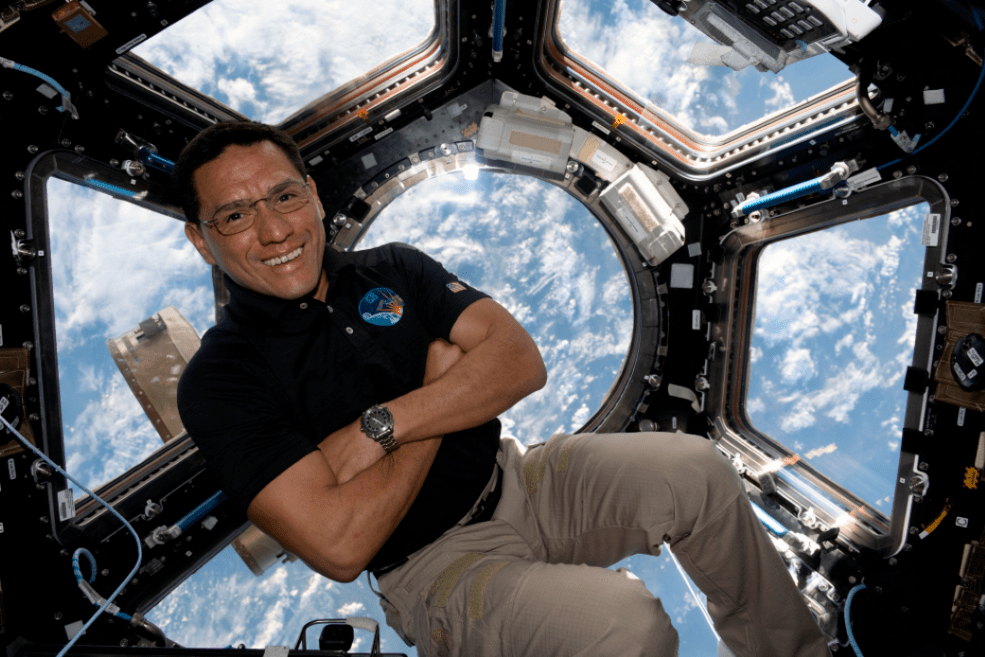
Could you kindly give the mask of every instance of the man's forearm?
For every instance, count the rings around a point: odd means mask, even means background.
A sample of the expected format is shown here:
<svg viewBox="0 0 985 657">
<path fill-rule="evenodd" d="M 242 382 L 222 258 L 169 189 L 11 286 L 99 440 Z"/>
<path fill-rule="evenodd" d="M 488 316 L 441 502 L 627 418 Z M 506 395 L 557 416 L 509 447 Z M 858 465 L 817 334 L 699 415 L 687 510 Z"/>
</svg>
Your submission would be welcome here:
<svg viewBox="0 0 985 657">
<path fill-rule="evenodd" d="M 488 299 L 476 303 L 465 311 L 453 329 L 452 338 L 462 349 L 463 354 L 438 377 L 419 389 L 410 392 L 387 403 L 395 418 L 395 436 L 402 444 L 424 439 L 433 435 L 443 435 L 480 425 L 496 417 L 528 395 L 542 387 L 546 381 L 546 370 L 540 353 L 530 336 L 502 307 Z"/>
<path fill-rule="evenodd" d="M 421 488 L 440 445 L 440 437 L 406 446 L 360 472 L 349 481 L 339 484 L 321 453 L 310 454 L 263 490 L 250 506 L 249 517 L 254 523 L 319 572 L 337 581 L 351 581 L 362 571 L 403 519 Z"/>
</svg>

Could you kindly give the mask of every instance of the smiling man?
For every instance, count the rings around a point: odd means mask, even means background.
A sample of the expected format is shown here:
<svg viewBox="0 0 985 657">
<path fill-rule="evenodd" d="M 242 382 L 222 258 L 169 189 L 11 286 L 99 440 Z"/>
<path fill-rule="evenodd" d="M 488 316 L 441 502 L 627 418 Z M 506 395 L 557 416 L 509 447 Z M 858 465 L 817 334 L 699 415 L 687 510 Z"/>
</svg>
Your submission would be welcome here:
<svg viewBox="0 0 985 657">
<path fill-rule="evenodd" d="M 544 385 L 547 373 L 535 343 L 506 310 L 414 248 L 394 244 L 364 251 L 340 252 L 326 245 L 323 208 L 296 146 L 287 135 L 266 125 L 220 122 L 202 132 L 184 149 L 174 171 L 174 187 L 189 221 L 185 232 L 205 260 L 222 270 L 230 298 L 221 323 L 206 333 L 179 386 L 179 407 L 184 425 L 205 456 L 208 468 L 237 509 L 320 573 L 347 582 L 366 569 L 377 576 L 388 623 L 423 655 L 676 655 L 678 637 L 659 601 L 634 577 L 605 568 L 632 553 L 657 554 L 667 542 L 709 599 L 709 610 L 724 641 L 739 656 L 821 657 L 830 653 L 744 494 L 735 471 L 707 439 L 679 434 L 560 435 L 525 451 L 514 439 L 501 439 L 497 415 Z"/>
</svg>

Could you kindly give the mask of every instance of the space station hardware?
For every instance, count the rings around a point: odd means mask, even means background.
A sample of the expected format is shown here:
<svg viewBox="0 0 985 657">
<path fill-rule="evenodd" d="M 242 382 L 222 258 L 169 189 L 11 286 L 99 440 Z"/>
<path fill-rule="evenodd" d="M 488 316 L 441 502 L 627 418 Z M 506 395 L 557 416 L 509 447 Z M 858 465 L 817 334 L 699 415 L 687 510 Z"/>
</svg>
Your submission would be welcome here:
<svg viewBox="0 0 985 657">
<path fill-rule="evenodd" d="M 601 179 L 611 183 L 633 167 L 633 162 L 619 151 L 607 143 L 600 137 L 581 128 L 574 126 L 574 137 L 571 148 L 570 157 L 588 167 Z"/>
<path fill-rule="evenodd" d="M 846 162 L 837 162 L 833 165 L 828 173 L 823 175 L 762 196 L 752 194 L 744 201 L 732 209 L 732 217 L 739 218 L 743 216 L 815 193 L 831 189 L 848 178 L 858 170 L 858 166 L 855 160 L 850 160 Z"/>
<path fill-rule="evenodd" d="M 29 422 L 14 422 L 15 418 L 23 419 L 23 409 L 21 402 L 31 377 L 29 368 L 30 358 L 29 350 L 24 347 L 0 349 L 0 386 L 0 413 L 33 445 L 37 445 Z M 25 449 L 16 438 L 4 430 L 0 435 L 0 457 L 8 457 L 21 452 Z"/>
<path fill-rule="evenodd" d="M 859 41 L 882 23 L 882 16 L 866 2 L 859 0 L 818 0 L 778 1 L 754 0 L 744 3 L 728 3 L 711 0 L 692 0 L 680 14 L 719 44 L 696 43 L 689 59 L 691 63 L 709 66 L 727 66 L 737 71 L 751 65 L 764 72 L 778 73 L 788 65 Z"/>
<path fill-rule="evenodd" d="M 480 125 L 476 143 L 477 150 L 485 159 L 548 172 L 559 178 L 563 177 L 574 137 L 571 116 L 556 108 L 549 99 L 528 96 L 511 91 L 502 93 L 500 104 L 487 106 Z"/>
<path fill-rule="evenodd" d="M 200 340 L 195 330 L 176 308 L 168 307 L 143 321 L 136 327 L 119 336 L 106 341 L 107 348 L 141 406 L 165 443 L 184 431 L 177 409 L 176 401 L 178 380 L 188 362 L 200 346 Z"/>
<path fill-rule="evenodd" d="M 601 203 L 613 214 L 650 265 L 657 266 L 684 245 L 685 230 L 681 220 L 689 210 L 673 187 L 667 174 L 636 163 L 632 168 L 617 179 L 600 194 Z"/>
<path fill-rule="evenodd" d="M 297 557 L 286 550 L 274 539 L 252 524 L 232 542 L 234 549 L 255 576 L 259 577 L 263 575 L 265 571 L 278 563 L 290 563 L 296 561 Z"/>
<path fill-rule="evenodd" d="M 975 347 L 977 343 L 969 337 L 985 335 L 985 308 L 982 304 L 949 300 L 946 306 L 946 329 L 943 349 L 933 375 L 934 380 L 938 383 L 935 395 L 936 400 L 979 412 L 985 411 L 985 392 L 982 388 L 983 367 L 979 367 L 976 363 L 982 360 L 984 348 Z M 953 363 L 957 362 L 959 371 L 955 371 Z"/>
</svg>

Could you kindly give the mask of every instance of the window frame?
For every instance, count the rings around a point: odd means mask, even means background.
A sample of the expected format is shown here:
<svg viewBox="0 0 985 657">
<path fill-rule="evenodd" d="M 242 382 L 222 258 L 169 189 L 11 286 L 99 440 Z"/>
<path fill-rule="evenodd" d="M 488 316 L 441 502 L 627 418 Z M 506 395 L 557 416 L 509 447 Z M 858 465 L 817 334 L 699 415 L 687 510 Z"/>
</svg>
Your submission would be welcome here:
<svg viewBox="0 0 985 657">
<path fill-rule="evenodd" d="M 715 382 L 708 392 L 707 408 L 719 446 L 756 483 L 762 487 L 762 476 L 771 462 L 793 456 L 794 452 L 755 428 L 746 410 L 751 346 L 754 327 L 759 256 L 766 247 L 781 240 L 853 221 L 878 216 L 923 202 L 929 204 L 929 212 L 941 215 L 938 246 L 926 246 L 920 288 L 937 293 L 942 289 L 934 277 L 945 262 L 948 229 L 950 225 L 950 200 L 942 185 L 927 177 L 909 177 L 879 184 L 845 198 L 834 198 L 735 229 L 723 242 L 724 258 L 713 269 L 712 279 L 718 288 L 709 301 L 723 306 L 722 320 L 710 325 L 710 337 L 720 357 L 709 360 L 709 381 Z M 795 486 L 776 478 L 776 498 L 795 515 L 812 507 L 822 527 L 840 526 L 840 537 L 856 550 L 865 547 L 890 557 L 903 548 L 914 498 L 907 483 L 917 469 L 919 455 L 905 450 L 905 443 L 901 449 L 891 514 L 887 516 L 840 485 L 834 484 L 802 459 L 787 468 L 803 486 Z M 930 372 L 932 367 L 937 316 L 918 315 L 912 367 Z M 923 431 L 929 388 L 919 392 L 908 392 L 903 430 Z M 845 512 L 855 520 L 846 522 Z"/>
</svg>

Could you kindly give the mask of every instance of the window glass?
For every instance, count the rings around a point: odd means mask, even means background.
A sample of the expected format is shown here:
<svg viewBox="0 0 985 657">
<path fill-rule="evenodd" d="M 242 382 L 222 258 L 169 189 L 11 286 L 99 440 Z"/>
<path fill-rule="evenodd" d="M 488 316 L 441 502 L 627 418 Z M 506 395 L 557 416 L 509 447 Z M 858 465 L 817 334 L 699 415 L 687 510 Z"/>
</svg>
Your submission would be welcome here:
<svg viewBox="0 0 985 657">
<path fill-rule="evenodd" d="M 411 188 L 384 209 L 358 248 L 365 248 L 392 241 L 406 242 L 423 250 L 472 285 L 490 295 L 510 311 L 531 334 L 541 351 L 550 375 L 544 389 L 527 398 L 501 417 L 505 430 L 526 444 L 545 441 L 556 432 L 576 432 L 596 411 L 621 370 L 632 333 L 633 311 L 629 286 L 623 266 L 605 230 L 586 207 L 559 188 L 532 177 L 483 172 L 477 181 L 470 182 L 457 175 L 445 176 Z"/>
<path fill-rule="evenodd" d="M 636 94 L 640 99 L 673 115 L 679 122 L 697 132 L 710 136 L 722 135 L 774 112 L 788 108 L 853 76 L 844 64 L 829 53 L 789 65 L 779 73 L 761 73 L 751 66 L 736 72 L 724 66 L 707 67 L 687 63 L 693 46 L 696 42 L 713 43 L 712 39 L 681 18 L 669 16 L 649 0 L 564 0 L 559 20 L 559 33 L 566 44 L 580 59 L 587 60 Z"/>
<path fill-rule="evenodd" d="M 792 451 L 824 475 L 887 515 L 891 512 L 907 393 L 902 388 L 905 372 L 912 359 L 917 320 L 913 312 L 914 290 L 920 287 L 924 252 L 921 242 L 923 220 L 929 206 L 922 203 L 884 216 L 850 223 L 781 241 L 765 248 L 760 256 L 746 409 L 754 426 Z"/>
<path fill-rule="evenodd" d="M 252 0 L 215 0 L 133 49 L 134 53 L 186 84 L 256 121 L 276 124 L 328 92 L 425 41 L 435 26 L 434 0 L 375 0 L 369 3 L 338 0 L 287 0 L 275 3 L 259 3 Z"/>
<path fill-rule="evenodd" d="M 53 178 L 47 182 L 48 210 L 60 395 L 67 471 L 90 488 L 107 482 L 143 460 L 163 444 L 108 351 L 105 340 L 121 335 L 166 306 L 174 305 L 201 334 L 213 321 L 211 271 L 184 236 L 182 222 L 79 185 Z"/>
</svg>

